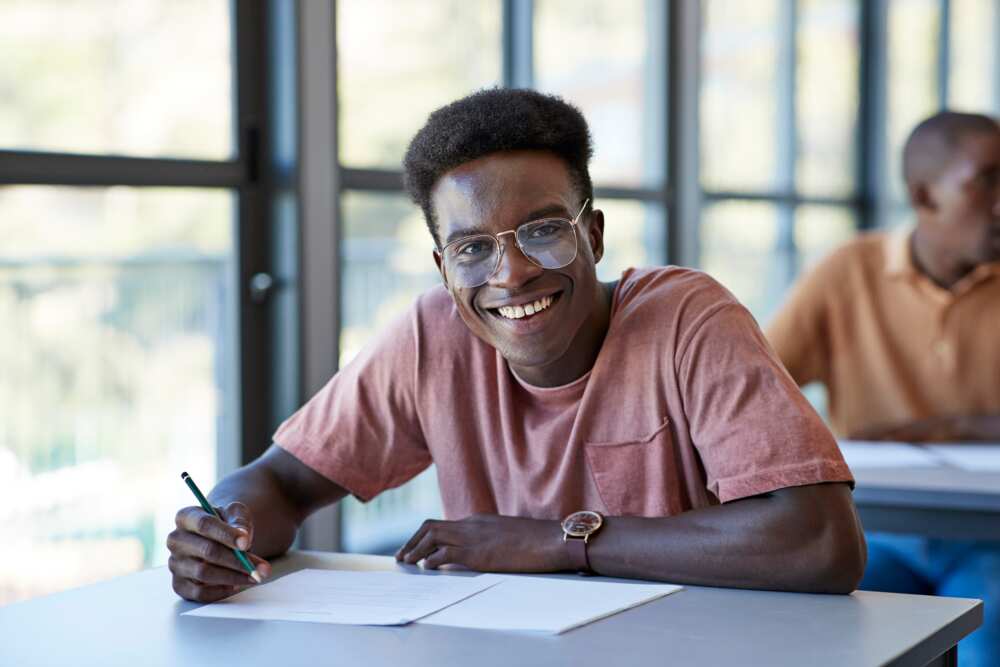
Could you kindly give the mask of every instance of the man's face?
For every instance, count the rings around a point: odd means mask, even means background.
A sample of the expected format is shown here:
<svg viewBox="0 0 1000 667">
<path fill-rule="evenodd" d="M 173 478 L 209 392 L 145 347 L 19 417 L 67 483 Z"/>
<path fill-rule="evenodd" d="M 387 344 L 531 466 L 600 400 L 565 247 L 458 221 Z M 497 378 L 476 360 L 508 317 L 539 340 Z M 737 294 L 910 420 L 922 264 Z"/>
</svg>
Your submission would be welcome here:
<svg viewBox="0 0 1000 667">
<path fill-rule="evenodd" d="M 970 265 L 976 265 L 1000 260 L 1000 129 L 993 133 L 970 133 L 962 138 L 951 161 L 935 182 L 930 185 L 930 197 L 935 206 L 929 220 L 937 229 L 944 250 L 956 258 Z"/>
<path fill-rule="evenodd" d="M 499 237 L 504 250 L 497 270 L 485 284 L 471 288 L 458 287 L 450 280 L 438 251 L 434 258 L 464 322 L 476 336 L 499 351 L 512 366 L 543 369 L 575 354 L 573 342 L 591 322 L 601 291 L 594 266 L 603 253 L 603 217 L 599 210 L 581 216 L 577 230 L 577 258 L 561 269 L 543 269 L 527 259 L 514 243 L 513 233 Z M 583 205 L 564 162 L 553 154 L 539 151 L 513 151 L 492 154 L 462 165 L 445 174 L 434 187 L 431 198 L 441 244 L 477 233 L 497 234 L 514 230 L 525 222 L 550 217 L 573 219 Z M 551 300 L 551 305 L 527 317 L 514 318 L 507 308 Z"/>
</svg>

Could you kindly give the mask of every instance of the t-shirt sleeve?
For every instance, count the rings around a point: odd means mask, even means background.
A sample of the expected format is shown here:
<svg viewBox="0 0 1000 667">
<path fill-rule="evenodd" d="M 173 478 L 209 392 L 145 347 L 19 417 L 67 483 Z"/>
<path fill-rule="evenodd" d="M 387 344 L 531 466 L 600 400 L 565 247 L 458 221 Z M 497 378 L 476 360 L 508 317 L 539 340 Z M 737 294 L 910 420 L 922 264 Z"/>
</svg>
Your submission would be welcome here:
<svg viewBox="0 0 1000 667">
<path fill-rule="evenodd" d="M 775 356 L 750 313 L 742 306 L 734 302 L 721 305 L 699 318 L 679 351 L 679 378 L 684 389 L 684 403 L 692 440 L 704 465 L 708 488 L 722 503 L 788 487 L 827 482 L 853 482 L 853 478 L 832 435 Z"/>
<path fill-rule="evenodd" d="M 278 445 L 310 467 L 364 501 L 370 500 L 383 491 L 401 485 L 428 467 L 431 462 L 416 408 L 416 317 L 412 310 L 388 327 L 353 360 L 342 369 L 310 400 L 278 428 L 273 439 Z"/>
<path fill-rule="evenodd" d="M 828 258 L 807 274 L 793 286 L 785 302 L 767 329 L 767 337 L 780 360 L 800 387 L 813 382 L 827 383 L 830 370 L 830 349 L 826 306 L 824 292 L 832 279 L 834 258 Z"/>
</svg>

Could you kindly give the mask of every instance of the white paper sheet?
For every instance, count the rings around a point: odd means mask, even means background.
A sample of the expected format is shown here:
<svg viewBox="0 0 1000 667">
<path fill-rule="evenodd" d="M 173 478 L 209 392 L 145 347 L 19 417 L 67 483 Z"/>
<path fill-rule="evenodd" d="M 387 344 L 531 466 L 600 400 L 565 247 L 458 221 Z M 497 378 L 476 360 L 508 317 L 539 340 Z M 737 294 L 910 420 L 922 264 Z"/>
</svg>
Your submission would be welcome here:
<svg viewBox="0 0 1000 667">
<path fill-rule="evenodd" d="M 535 577 L 496 575 L 483 575 L 479 578 L 489 577 L 501 583 L 461 602 L 421 619 L 418 623 L 480 629 L 558 634 L 681 590 L 681 585 L 605 582 L 586 578 L 558 579 Z"/>
<path fill-rule="evenodd" d="M 840 449 L 849 467 L 853 469 L 868 468 L 895 468 L 934 467 L 942 465 L 942 461 L 932 452 L 928 451 L 924 448 L 910 444 L 893 442 L 839 441 Z"/>
<path fill-rule="evenodd" d="M 964 470 L 984 472 L 1000 472 L 1000 445 L 994 444 L 949 444 L 927 446 L 927 449 L 940 459 L 950 465 Z"/>
<path fill-rule="evenodd" d="M 258 620 L 278 620 L 363 625 L 402 625 L 442 609 L 499 583 L 496 579 L 483 576 L 470 577 L 422 575 L 383 571 L 369 572 L 304 569 L 271 582 L 259 585 L 226 599 L 183 613 L 189 616 L 234 618 Z"/>
</svg>

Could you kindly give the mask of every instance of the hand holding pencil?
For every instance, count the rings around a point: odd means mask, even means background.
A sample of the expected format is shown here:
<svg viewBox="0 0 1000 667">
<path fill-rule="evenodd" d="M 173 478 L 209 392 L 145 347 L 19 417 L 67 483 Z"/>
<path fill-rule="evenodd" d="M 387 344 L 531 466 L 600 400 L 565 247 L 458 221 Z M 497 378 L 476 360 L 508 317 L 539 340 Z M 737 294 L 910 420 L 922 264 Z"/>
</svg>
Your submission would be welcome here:
<svg viewBox="0 0 1000 667">
<path fill-rule="evenodd" d="M 242 503 L 234 502 L 218 509 L 212 506 L 185 472 L 182 477 L 198 500 L 200 505 L 182 508 L 175 517 L 177 528 L 167 537 L 167 545 L 171 553 L 168 566 L 173 575 L 173 589 L 186 599 L 208 602 L 225 598 L 259 582 L 270 574 L 270 564 L 263 559 L 245 551 L 253 545 L 253 520 L 249 509 Z"/>
</svg>

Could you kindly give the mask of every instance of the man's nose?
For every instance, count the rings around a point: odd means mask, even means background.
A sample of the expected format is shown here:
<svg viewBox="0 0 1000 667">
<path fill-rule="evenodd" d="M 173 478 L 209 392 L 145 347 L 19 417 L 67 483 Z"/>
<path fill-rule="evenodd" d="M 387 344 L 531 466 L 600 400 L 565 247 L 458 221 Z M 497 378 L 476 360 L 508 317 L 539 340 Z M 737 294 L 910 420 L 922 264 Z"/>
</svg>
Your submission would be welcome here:
<svg viewBox="0 0 1000 667">
<path fill-rule="evenodd" d="M 530 261 L 521 251 L 517 245 L 512 234 L 500 236 L 500 243 L 501 254 L 498 267 L 489 283 L 494 286 L 509 288 L 519 287 L 529 282 L 540 275 L 543 269 Z"/>
</svg>

